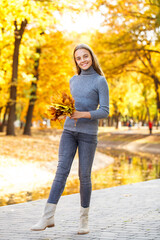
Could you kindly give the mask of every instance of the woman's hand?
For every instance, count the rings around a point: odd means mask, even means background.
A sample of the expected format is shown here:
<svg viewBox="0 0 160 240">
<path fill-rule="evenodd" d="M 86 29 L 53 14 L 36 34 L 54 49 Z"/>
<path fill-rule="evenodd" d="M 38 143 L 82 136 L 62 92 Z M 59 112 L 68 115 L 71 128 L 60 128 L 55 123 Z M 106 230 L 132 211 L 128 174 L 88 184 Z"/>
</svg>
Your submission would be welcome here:
<svg viewBox="0 0 160 240">
<path fill-rule="evenodd" d="M 82 118 L 89 118 L 90 120 L 91 116 L 90 112 L 86 112 L 74 111 L 74 112 L 71 116 L 70 118 L 76 120 Z"/>
</svg>

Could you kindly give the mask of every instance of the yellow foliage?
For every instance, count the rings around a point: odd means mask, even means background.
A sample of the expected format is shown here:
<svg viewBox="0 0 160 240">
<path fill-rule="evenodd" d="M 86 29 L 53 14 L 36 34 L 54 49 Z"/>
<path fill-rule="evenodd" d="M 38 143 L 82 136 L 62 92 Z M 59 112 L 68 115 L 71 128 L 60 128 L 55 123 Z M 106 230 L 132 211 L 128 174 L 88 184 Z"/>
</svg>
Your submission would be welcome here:
<svg viewBox="0 0 160 240">
<path fill-rule="evenodd" d="M 60 99 L 59 97 L 55 98 L 54 96 L 54 100 L 52 100 L 51 104 L 47 110 L 46 114 L 46 118 L 47 117 L 53 121 L 60 120 L 66 118 L 66 116 L 71 116 L 71 115 L 75 110 L 75 102 L 73 98 L 65 93 L 63 93 Z"/>
</svg>

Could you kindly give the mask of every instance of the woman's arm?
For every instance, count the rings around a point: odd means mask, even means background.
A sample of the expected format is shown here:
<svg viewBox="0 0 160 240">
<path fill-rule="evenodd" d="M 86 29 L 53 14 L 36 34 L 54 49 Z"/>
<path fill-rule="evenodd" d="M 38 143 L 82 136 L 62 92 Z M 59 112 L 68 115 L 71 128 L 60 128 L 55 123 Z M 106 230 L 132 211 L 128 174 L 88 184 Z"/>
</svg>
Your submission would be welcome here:
<svg viewBox="0 0 160 240">
<path fill-rule="evenodd" d="M 85 112 L 75 111 L 70 118 L 76 120 L 80 118 L 86 118 L 90 119 L 91 117 L 91 116 L 90 112 Z"/>
<path fill-rule="evenodd" d="M 107 82 L 105 78 L 106 77 L 102 77 L 98 83 L 98 87 L 99 101 L 99 109 L 90 111 L 91 119 L 103 119 L 108 117 L 109 113 L 109 90 Z"/>
</svg>

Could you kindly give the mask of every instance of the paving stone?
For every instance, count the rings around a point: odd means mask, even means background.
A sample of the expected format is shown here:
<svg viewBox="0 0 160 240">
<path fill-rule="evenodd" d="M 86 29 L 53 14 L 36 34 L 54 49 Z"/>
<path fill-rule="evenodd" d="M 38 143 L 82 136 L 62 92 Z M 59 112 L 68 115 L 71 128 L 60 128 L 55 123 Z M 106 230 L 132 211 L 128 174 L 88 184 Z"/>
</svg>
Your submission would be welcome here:
<svg viewBox="0 0 160 240">
<path fill-rule="evenodd" d="M 92 196 L 89 219 L 90 233 L 86 235 L 77 235 L 80 206 L 80 199 L 79 194 L 75 194 L 66 196 L 62 196 L 58 204 L 55 218 L 56 226 L 53 228 L 47 228 L 45 231 L 37 232 L 30 231 L 30 227 L 37 222 L 43 211 L 46 199 L 0 207 L 0 240 L 53 240 L 57 239 L 66 240 L 85 240 L 115 240 L 119 239 L 126 240 L 156 240 L 160 239 L 160 207 L 159 203 L 160 195 L 160 179 L 126 185 L 93 191 Z"/>
</svg>

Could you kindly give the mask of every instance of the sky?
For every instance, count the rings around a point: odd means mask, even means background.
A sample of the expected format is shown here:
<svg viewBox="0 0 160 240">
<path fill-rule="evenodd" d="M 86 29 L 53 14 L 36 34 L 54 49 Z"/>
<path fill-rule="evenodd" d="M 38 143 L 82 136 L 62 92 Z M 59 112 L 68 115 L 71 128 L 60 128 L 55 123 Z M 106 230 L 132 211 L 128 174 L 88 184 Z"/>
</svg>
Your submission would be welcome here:
<svg viewBox="0 0 160 240">
<path fill-rule="evenodd" d="M 96 12 L 92 15 L 87 13 L 76 14 L 72 14 L 72 16 L 66 13 L 61 17 L 61 16 L 58 17 L 60 21 L 61 25 L 58 27 L 60 31 L 61 30 L 66 30 L 69 32 L 75 31 L 79 33 L 90 31 L 92 32 L 95 30 L 100 29 L 98 30 L 102 29 L 100 26 L 103 21 L 103 18 L 100 12 Z"/>
</svg>

